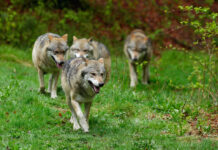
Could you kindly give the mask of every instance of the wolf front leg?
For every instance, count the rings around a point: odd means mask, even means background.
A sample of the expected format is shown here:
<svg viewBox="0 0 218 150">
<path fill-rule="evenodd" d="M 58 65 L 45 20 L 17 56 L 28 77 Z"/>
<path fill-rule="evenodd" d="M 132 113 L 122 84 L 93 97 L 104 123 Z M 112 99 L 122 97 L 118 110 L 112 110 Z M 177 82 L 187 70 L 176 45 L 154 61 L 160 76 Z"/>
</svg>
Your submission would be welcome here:
<svg viewBox="0 0 218 150">
<path fill-rule="evenodd" d="M 53 74 L 52 73 L 49 79 L 48 88 L 48 92 L 51 93 L 52 89 L 53 78 L 54 78 Z"/>
<path fill-rule="evenodd" d="M 144 84 L 148 84 L 149 82 L 149 62 L 143 65 L 143 76 L 142 83 Z"/>
<path fill-rule="evenodd" d="M 79 122 L 84 132 L 89 132 L 89 127 L 85 117 L 81 109 L 80 104 L 76 101 L 72 99 L 71 98 L 71 103 L 76 114 L 79 120 Z"/>
<path fill-rule="evenodd" d="M 42 70 L 38 68 L 38 74 L 40 86 L 39 91 L 41 93 L 45 93 L 45 89 L 44 80 L 44 74 Z"/>
<path fill-rule="evenodd" d="M 88 102 L 86 103 L 85 104 L 85 117 L 88 124 L 88 122 L 90 110 L 92 103 L 93 102 Z"/>
<path fill-rule="evenodd" d="M 52 74 L 53 78 L 52 85 L 51 94 L 51 98 L 56 98 L 57 96 L 57 86 L 59 74 L 59 72 L 56 72 Z"/>
<path fill-rule="evenodd" d="M 129 66 L 130 76 L 131 84 L 130 82 L 130 87 L 135 87 L 138 82 L 136 68 L 136 64 L 129 62 Z"/>
<path fill-rule="evenodd" d="M 80 129 L 80 126 L 77 120 L 77 118 L 74 110 L 71 102 L 70 96 L 66 95 L 66 98 L 68 105 L 70 108 L 72 115 L 70 121 L 70 123 L 74 124 L 73 125 L 73 129 L 76 130 Z"/>
</svg>

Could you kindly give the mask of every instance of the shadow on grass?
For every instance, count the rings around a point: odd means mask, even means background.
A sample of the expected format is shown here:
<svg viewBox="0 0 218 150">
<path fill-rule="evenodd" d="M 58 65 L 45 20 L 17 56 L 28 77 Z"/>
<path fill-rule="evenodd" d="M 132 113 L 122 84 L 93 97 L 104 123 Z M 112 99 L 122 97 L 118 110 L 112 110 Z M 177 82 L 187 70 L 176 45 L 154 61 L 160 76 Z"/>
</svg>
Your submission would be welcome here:
<svg viewBox="0 0 218 150">
<path fill-rule="evenodd" d="M 65 97 L 65 94 L 61 86 L 60 86 L 58 87 L 57 88 L 57 95 L 61 97 Z M 45 96 L 49 98 L 51 97 L 51 93 L 46 91 L 47 92 L 43 93 L 37 92 L 40 94 Z"/>
</svg>

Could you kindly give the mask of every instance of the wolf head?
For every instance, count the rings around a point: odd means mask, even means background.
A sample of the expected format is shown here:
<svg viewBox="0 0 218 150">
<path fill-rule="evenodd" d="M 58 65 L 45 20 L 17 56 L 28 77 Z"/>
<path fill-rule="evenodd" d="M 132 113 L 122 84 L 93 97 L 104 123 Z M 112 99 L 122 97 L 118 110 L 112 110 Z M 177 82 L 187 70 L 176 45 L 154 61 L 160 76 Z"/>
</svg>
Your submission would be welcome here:
<svg viewBox="0 0 218 150">
<path fill-rule="evenodd" d="M 106 75 L 105 69 L 104 66 L 104 60 L 105 59 L 101 58 L 98 60 L 92 60 L 84 59 L 85 61 L 85 66 L 82 70 L 81 72 L 81 76 L 83 84 L 86 88 L 86 89 L 90 91 L 91 88 L 92 93 L 99 93 L 101 87 L 103 87 L 105 81 Z"/>
<path fill-rule="evenodd" d="M 53 37 L 52 35 L 48 34 L 49 44 L 47 48 L 47 54 L 54 62 L 58 68 L 61 68 L 63 66 L 64 62 L 64 58 L 65 54 L 69 47 L 68 48 L 67 41 L 68 35 L 66 34 L 59 38 L 57 37 Z"/>
<path fill-rule="evenodd" d="M 87 38 L 79 39 L 77 37 L 73 36 L 73 43 L 71 47 L 70 48 L 68 53 L 70 58 L 75 58 L 79 57 L 88 58 L 93 58 L 93 53 L 92 38 L 86 39 Z"/>
<path fill-rule="evenodd" d="M 129 55 L 130 59 L 132 62 L 136 62 L 138 61 L 145 56 L 148 50 L 149 46 L 149 44 L 150 40 L 146 37 L 136 36 L 132 35 L 131 37 L 131 41 L 130 42 L 127 46 L 127 51 Z"/>
</svg>

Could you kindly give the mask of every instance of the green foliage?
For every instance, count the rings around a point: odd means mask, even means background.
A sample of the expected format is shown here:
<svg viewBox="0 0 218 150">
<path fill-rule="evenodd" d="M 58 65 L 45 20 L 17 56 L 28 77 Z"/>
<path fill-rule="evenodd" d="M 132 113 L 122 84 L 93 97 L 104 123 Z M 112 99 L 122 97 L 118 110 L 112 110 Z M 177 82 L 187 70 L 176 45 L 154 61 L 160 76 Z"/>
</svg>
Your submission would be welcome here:
<svg viewBox="0 0 218 150">
<path fill-rule="evenodd" d="M 16 9 L 20 7 L 14 4 L 18 4 L 23 7 L 23 1 L 14 1 L 13 5 L 4 10 L 0 11 L 0 32 L 5 34 L 0 34 L 0 39 L 1 43 L 11 44 L 16 46 L 25 47 L 31 47 L 38 36 L 47 32 L 51 32 L 61 34 L 69 33 L 70 42 L 72 39 L 72 34 L 79 36 L 90 36 L 90 34 L 93 30 L 93 27 L 91 23 L 93 16 L 91 11 L 84 11 L 80 10 L 76 11 L 75 10 L 65 9 L 59 13 L 52 11 L 54 10 L 47 9 L 47 5 L 42 1 L 38 1 L 35 7 L 27 9 L 27 12 L 20 12 Z M 53 5 L 48 7 L 54 7 Z"/>
<path fill-rule="evenodd" d="M 32 45 L 36 38 L 39 34 L 45 32 L 46 28 L 45 24 L 39 24 L 36 17 L 28 14 L 21 15 L 15 11 L 14 12 L 13 8 L 10 7 L 6 10 L 8 11 L 1 11 L 0 14 L 0 32 L 5 33 L 0 35 L 0 40 L 5 43 L 9 43 L 18 46 L 24 46 L 22 47 L 28 46 L 32 46 Z"/>
<path fill-rule="evenodd" d="M 189 87 L 193 89 L 197 89 L 199 90 L 199 94 L 203 96 L 208 101 L 208 97 L 212 97 L 214 101 L 214 104 L 217 105 L 217 98 L 218 100 L 217 90 L 218 86 L 217 85 L 218 80 L 217 73 L 217 64 L 216 66 L 217 61 L 218 47 L 217 49 L 216 39 L 218 32 L 218 28 L 217 21 L 218 13 L 212 12 L 209 8 L 188 6 L 182 7 L 184 6 L 179 6 L 180 9 L 186 13 L 188 13 L 188 18 L 180 23 L 183 25 L 192 27 L 195 33 L 199 36 L 198 40 L 193 43 L 193 44 L 197 45 L 203 50 L 202 53 L 207 57 L 199 57 L 195 55 L 191 54 L 189 54 L 190 59 L 194 60 L 193 61 L 193 70 L 191 74 L 190 74 L 188 78 L 190 82 Z"/>
<path fill-rule="evenodd" d="M 33 43 L 38 36 L 47 32 L 53 32 L 59 34 L 69 33 L 69 43 L 72 39 L 72 35 L 76 35 L 79 37 L 93 37 L 97 40 L 106 42 L 117 46 L 117 43 L 124 40 L 126 37 L 133 29 L 138 28 L 142 29 L 151 38 L 155 50 L 158 51 L 165 48 L 167 44 L 175 44 L 184 45 L 184 44 L 189 46 L 190 42 L 186 43 L 188 41 L 192 41 L 192 39 L 196 38 L 197 33 L 193 33 L 185 28 L 183 30 L 184 37 L 178 32 L 176 27 L 183 16 L 177 5 L 187 5 L 186 0 L 176 1 L 166 0 L 163 5 L 163 2 L 146 1 L 142 0 L 135 1 L 129 0 L 108 0 L 110 1 L 104 0 L 101 1 L 97 0 L 77 0 L 73 1 L 67 0 L 62 1 L 58 0 L 51 1 L 45 0 L 10 0 L 12 1 L 0 2 L 0 32 L 5 33 L 0 35 L 0 42 L 22 47 L 32 47 Z M 212 0 L 201 1 L 201 6 L 213 7 L 215 2 Z M 190 10 L 194 8 L 196 12 L 208 11 L 204 8 L 196 8 L 187 6 L 181 8 Z M 205 28 L 205 30 L 217 31 L 215 22 L 212 24 L 208 24 L 209 29 Z M 200 16 L 199 19 L 192 23 L 193 26 L 199 26 L 199 20 L 204 20 Z M 195 1 L 189 1 L 188 4 L 198 5 L 199 2 Z M 122 50 L 114 52 L 118 54 L 122 54 Z M 195 14 L 190 13 L 189 17 L 195 17 Z M 200 30 L 197 32 L 205 32 Z M 189 34 L 193 36 L 188 37 Z"/>
</svg>

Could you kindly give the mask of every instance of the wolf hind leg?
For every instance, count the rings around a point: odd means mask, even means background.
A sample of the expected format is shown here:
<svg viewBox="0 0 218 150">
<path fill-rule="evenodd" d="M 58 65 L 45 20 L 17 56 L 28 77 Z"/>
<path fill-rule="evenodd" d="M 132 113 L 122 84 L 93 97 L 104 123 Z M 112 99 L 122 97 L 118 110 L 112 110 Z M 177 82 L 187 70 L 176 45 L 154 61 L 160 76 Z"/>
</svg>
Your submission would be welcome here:
<svg viewBox="0 0 218 150">
<path fill-rule="evenodd" d="M 44 80 L 44 74 L 42 70 L 38 68 L 38 74 L 40 86 L 39 91 L 41 93 L 45 93 L 45 89 Z"/>
</svg>

